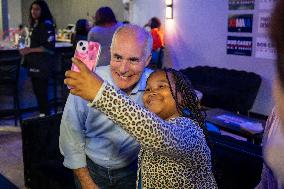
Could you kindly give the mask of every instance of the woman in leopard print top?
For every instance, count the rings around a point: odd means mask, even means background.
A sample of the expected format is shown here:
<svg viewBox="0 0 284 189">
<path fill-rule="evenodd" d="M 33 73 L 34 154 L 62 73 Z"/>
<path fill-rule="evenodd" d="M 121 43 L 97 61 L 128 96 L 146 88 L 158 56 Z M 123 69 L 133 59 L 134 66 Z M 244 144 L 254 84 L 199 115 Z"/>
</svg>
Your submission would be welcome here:
<svg viewBox="0 0 284 189">
<path fill-rule="evenodd" d="M 117 90 L 106 82 L 103 82 L 97 75 L 93 75 L 93 86 L 98 88 L 95 93 L 93 102 L 89 104 L 104 113 L 126 131 L 136 138 L 141 145 L 138 164 L 138 174 L 141 174 L 143 188 L 163 188 L 176 188 L 181 189 L 190 188 L 218 188 L 211 170 L 211 160 L 210 151 L 208 147 L 201 127 L 199 122 L 203 117 L 198 112 L 200 113 L 196 96 L 188 82 L 178 71 L 171 70 L 169 71 L 157 71 L 151 74 L 147 82 L 146 90 L 143 96 L 143 101 L 146 109 L 138 105 L 134 102 L 122 92 Z M 84 95 L 78 84 L 69 81 L 75 78 L 72 74 L 66 73 L 68 79 L 64 82 L 73 87 L 71 93 L 82 97 L 88 100 L 92 99 Z M 185 88 L 179 91 L 176 88 Z M 189 91 L 183 90 L 188 89 Z"/>
</svg>

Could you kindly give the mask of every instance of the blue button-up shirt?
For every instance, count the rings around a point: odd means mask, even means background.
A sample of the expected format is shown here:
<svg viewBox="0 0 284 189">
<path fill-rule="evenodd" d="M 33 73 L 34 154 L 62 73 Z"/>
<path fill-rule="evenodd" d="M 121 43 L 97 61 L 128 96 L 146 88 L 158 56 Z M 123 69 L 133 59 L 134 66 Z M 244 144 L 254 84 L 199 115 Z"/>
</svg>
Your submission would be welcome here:
<svg viewBox="0 0 284 189">
<path fill-rule="evenodd" d="M 71 169 L 75 169 L 83 167 L 86 167 L 86 155 L 95 163 L 106 168 L 112 169 L 116 169 L 124 167 L 128 165 L 136 159 L 140 148 L 136 140 L 127 133 L 108 118 L 107 116 L 96 110 L 87 106 L 88 102 L 80 97 L 76 96 L 70 94 L 65 105 L 60 127 L 60 133 L 59 144 L 60 150 L 64 157 L 63 165 Z M 140 80 L 132 91 L 130 96 L 133 100 L 142 105 L 142 95 L 146 85 L 146 80 L 152 71 L 148 69 L 145 69 Z M 107 66 L 96 67 L 96 73 L 103 79 L 115 86 L 111 76 L 110 67 Z"/>
</svg>

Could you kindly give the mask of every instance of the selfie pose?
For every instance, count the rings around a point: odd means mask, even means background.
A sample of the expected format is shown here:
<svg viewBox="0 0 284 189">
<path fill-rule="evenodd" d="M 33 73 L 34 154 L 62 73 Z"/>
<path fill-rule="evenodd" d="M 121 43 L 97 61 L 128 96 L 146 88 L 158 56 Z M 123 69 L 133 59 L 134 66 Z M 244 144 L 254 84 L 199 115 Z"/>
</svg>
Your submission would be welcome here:
<svg viewBox="0 0 284 189">
<path fill-rule="evenodd" d="M 75 182 L 78 189 L 92 189 L 96 188 L 105 189 L 135 189 L 136 185 L 137 169 L 137 160 L 140 147 L 137 141 L 103 113 L 93 108 L 87 106 L 87 101 L 77 96 L 70 94 L 65 105 L 60 127 L 59 147 L 64 158 L 64 166 L 73 170 L 75 177 Z M 132 100 L 142 105 L 142 94 L 145 89 L 147 78 L 152 71 L 146 68 L 150 60 L 151 55 L 152 39 L 150 34 L 138 25 L 126 24 L 117 29 L 113 37 L 110 50 L 111 56 L 110 65 L 106 66 L 100 66 L 95 69 L 96 74 L 103 78 L 111 84 L 127 93 Z M 92 89 L 93 83 L 86 81 L 90 85 L 86 87 Z"/>
<path fill-rule="evenodd" d="M 137 188 L 217 188 L 217 186 L 211 168 L 211 160 L 210 151 L 207 145 L 203 131 L 205 131 L 204 117 L 199 107 L 199 103 L 196 95 L 188 79 L 180 72 L 170 69 L 156 71 L 149 76 L 143 98 L 144 105 L 146 109 L 134 102 L 122 91 L 118 91 L 107 82 L 102 80 L 99 76 L 90 72 L 84 64 L 76 59 L 72 61 L 77 65 L 81 71 L 80 73 L 69 71 L 66 74 L 65 84 L 72 86 L 71 93 L 90 101 L 89 106 L 93 107 L 105 114 L 119 126 L 134 137 L 141 145 L 138 162 L 138 179 Z M 126 62 L 123 64 L 130 64 Z"/>
</svg>

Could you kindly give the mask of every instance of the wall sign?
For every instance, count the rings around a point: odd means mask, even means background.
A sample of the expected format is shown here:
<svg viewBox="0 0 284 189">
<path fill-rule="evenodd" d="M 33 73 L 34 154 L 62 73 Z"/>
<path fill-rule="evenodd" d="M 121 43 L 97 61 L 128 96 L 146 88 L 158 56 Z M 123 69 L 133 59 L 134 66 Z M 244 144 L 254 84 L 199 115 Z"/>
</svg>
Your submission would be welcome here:
<svg viewBox="0 0 284 189">
<path fill-rule="evenodd" d="M 252 37 L 248 37 L 232 36 L 228 36 L 227 39 L 227 54 L 236 55 L 247 56 L 251 56 L 252 52 Z"/>
<path fill-rule="evenodd" d="M 229 10 L 253 10 L 254 8 L 254 6 L 255 0 L 229 0 Z"/>
<path fill-rule="evenodd" d="M 253 16 L 252 14 L 243 14 L 237 15 L 233 14 L 235 15 L 229 15 L 228 20 L 228 32 L 252 32 Z"/>
<path fill-rule="evenodd" d="M 264 12 L 266 13 L 260 13 L 258 16 L 258 32 L 261 33 L 267 33 L 269 29 L 271 18 L 271 14 L 269 13 Z"/>
<path fill-rule="evenodd" d="M 271 59 L 275 60 L 276 58 L 276 50 L 268 37 L 258 37 L 257 39 L 256 37 L 255 52 L 255 57 L 258 58 Z"/>
</svg>

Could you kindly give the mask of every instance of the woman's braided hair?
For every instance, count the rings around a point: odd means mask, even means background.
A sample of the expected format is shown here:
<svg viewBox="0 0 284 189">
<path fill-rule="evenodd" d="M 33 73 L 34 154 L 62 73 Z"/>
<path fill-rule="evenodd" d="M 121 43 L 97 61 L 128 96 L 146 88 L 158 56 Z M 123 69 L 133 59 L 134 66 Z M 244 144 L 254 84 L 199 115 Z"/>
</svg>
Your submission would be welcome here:
<svg viewBox="0 0 284 189">
<path fill-rule="evenodd" d="M 207 130 L 205 127 L 205 114 L 201 109 L 199 101 L 195 91 L 192 86 L 190 81 L 182 72 L 175 70 L 171 68 L 167 68 L 163 70 L 166 74 L 166 77 L 170 85 L 170 89 L 173 97 L 176 102 L 177 109 L 179 112 L 183 117 L 187 117 L 197 122 L 200 126 L 205 134 Z M 170 77 L 172 77 L 174 81 L 171 81 Z"/>
<path fill-rule="evenodd" d="M 176 102 L 177 110 L 180 112 L 181 116 L 190 118 L 192 120 L 196 121 L 203 131 L 207 143 L 212 153 L 212 151 L 214 144 L 211 142 L 209 142 L 208 135 L 208 130 L 206 126 L 205 121 L 206 114 L 205 112 L 201 110 L 200 102 L 192 85 L 189 79 L 180 71 L 170 68 L 166 68 L 162 70 L 165 72 L 170 88 L 173 97 Z M 212 158 L 212 171 L 217 181 L 221 177 L 222 173 L 216 169 L 216 156 L 213 152 L 211 156 Z M 173 78 L 173 80 L 170 79 Z"/>
</svg>

